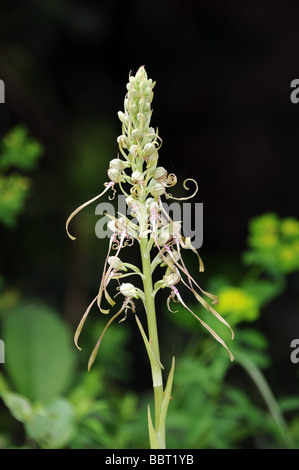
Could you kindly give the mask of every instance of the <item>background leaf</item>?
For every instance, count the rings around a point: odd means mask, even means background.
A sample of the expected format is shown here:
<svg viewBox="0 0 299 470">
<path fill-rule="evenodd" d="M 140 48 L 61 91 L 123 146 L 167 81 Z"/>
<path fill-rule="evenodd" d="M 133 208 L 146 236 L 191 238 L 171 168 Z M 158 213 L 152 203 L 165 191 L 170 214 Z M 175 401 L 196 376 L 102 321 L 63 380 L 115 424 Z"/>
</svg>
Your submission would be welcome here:
<svg viewBox="0 0 299 470">
<path fill-rule="evenodd" d="M 72 342 L 71 333 L 65 324 L 51 308 L 31 303 L 33 304 L 21 304 L 9 315 L 5 318 L 3 323 L 4 339 L 6 351 L 6 359 L 5 368 L 18 393 L 22 394 L 32 400 L 40 400 L 49 399 L 63 392 L 69 387 L 74 367 L 74 348 Z"/>
<path fill-rule="evenodd" d="M 41 406 L 36 409 L 31 419 L 26 422 L 25 425 L 28 436 L 36 440 L 42 448 L 47 448 L 54 449 L 61 448 L 69 442 L 75 431 L 75 416 L 74 411 L 70 403 L 66 400 L 62 398 L 57 398 L 46 406 Z"/>
</svg>

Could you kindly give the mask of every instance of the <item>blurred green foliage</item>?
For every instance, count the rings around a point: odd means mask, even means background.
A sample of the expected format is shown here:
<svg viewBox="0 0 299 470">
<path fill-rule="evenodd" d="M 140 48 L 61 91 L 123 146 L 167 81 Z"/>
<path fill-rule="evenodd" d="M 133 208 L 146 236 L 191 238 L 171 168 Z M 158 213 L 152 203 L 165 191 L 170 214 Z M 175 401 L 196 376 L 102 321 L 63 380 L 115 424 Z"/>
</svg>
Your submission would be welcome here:
<svg viewBox="0 0 299 470">
<path fill-rule="evenodd" d="M 73 377 L 75 353 L 70 332 L 59 319 L 56 312 L 47 306 L 22 301 L 6 316 L 3 322 L 3 335 L 5 339 L 6 365 L 9 377 L 15 389 L 28 398 L 34 401 L 39 399 L 46 400 L 65 391 Z"/>
<path fill-rule="evenodd" d="M 298 448 L 299 399 L 298 395 L 276 399 L 262 371 L 271 367 L 271 359 L 268 350 L 268 341 L 257 328 L 245 326 L 249 323 L 254 325 L 261 317 L 264 307 L 282 294 L 287 285 L 288 275 L 299 270 L 298 244 L 299 238 L 299 221 L 292 217 L 280 219 L 276 214 L 268 213 L 252 219 L 249 223 L 248 248 L 242 257 L 243 266 L 249 267 L 237 285 L 225 279 L 214 277 L 210 282 L 210 290 L 217 293 L 220 300 L 216 310 L 234 327 L 235 339 L 231 342 L 225 336 L 225 329 L 214 322 L 212 326 L 225 338 L 235 357 L 235 366 L 230 366 L 223 356 L 221 349 L 207 337 L 198 347 L 195 335 L 193 335 L 193 346 L 178 364 L 174 392 L 176 399 L 169 411 L 169 426 L 173 445 L 179 441 L 182 447 L 205 448 L 234 448 L 244 445 L 248 439 L 253 441 L 253 447 Z M 172 318 L 191 332 L 196 328 L 196 320 L 179 306 L 178 311 Z M 246 372 L 249 384 L 252 379 L 251 388 L 238 381 L 234 384 L 227 380 L 227 375 L 237 366 Z M 193 311 L 208 323 L 214 320 L 197 306 L 192 306 Z M 283 411 L 294 412 L 288 424 L 283 415 Z M 190 427 L 188 420 L 192 414 L 194 426 Z"/>
<path fill-rule="evenodd" d="M 6 135 L 2 139 L 0 151 L 0 221 L 8 227 L 12 227 L 15 225 L 17 218 L 23 207 L 30 190 L 31 181 L 27 174 L 35 168 L 38 160 L 41 156 L 43 151 L 42 145 L 35 139 L 29 136 L 27 129 L 23 125 L 19 125 L 14 128 Z M 19 173 L 21 171 L 26 173 Z"/>
<path fill-rule="evenodd" d="M 294 218 L 288 217 L 280 220 L 276 214 L 269 213 L 253 219 L 249 225 L 249 236 L 248 241 L 250 249 L 244 255 L 244 262 L 249 265 L 258 264 L 274 275 L 287 274 L 299 269 L 299 221 Z"/>
<path fill-rule="evenodd" d="M 280 296 L 286 287 L 289 275 L 299 270 L 299 221 L 291 217 L 280 219 L 276 214 L 270 213 L 256 217 L 249 222 L 248 248 L 241 258 L 241 265 L 245 275 L 236 283 L 229 279 L 214 276 L 210 281 L 210 291 L 219 295 L 218 311 L 232 324 L 236 338 L 231 342 L 227 329 L 213 320 L 212 316 L 198 305 L 192 306 L 194 312 L 224 336 L 236 359 L 232 365 L 225 352 L 200 326 L 194 317 L 179 304 L 175 314 L 165 309 L 167 319 L 175 328 L 176 336 L 182 335 L 182 351 L 177 359 L 174 382 L 167 423 L 167 448 L 299 448 L 299 394 L 276 398 L 265 376 L 272 363 L 267 339 L 259 330 L 257 325 L 265 307 Z M 5 362 L 0 369 L 0 395 L 2 402 L 0 409 L 0 448 L 62 448 L 135 449 L 148 447 L 148 433 L 146 419 L 147 404 L 152 400 L 151 387 L 137 391 L 130 384 L 136 354 L 129 347 L 131 341 L 129 329 L 112 324 L 101 346 L 101 358 L 88 373 L 86 369 L 87 356 L 106 323 L 102 316 L 97 318 L 82 340 L 83 351 L 79 356 L 73 344 L 71 329 L 59 312 L 38 299 L 28 300 L 6 283 L 4 272 L 0 279 L 0 317 L 1 337 L 5 344 Z M 31 138 L 23 126 L 17 126 L 2 140 L 0 162 L 0 221 L 8 228 L 14 227 L 24 205 L 30 186 L 27 172 L 34 170 L 42 151 L 41 145 Z"/>
<path fill-rule="evenodd" d="M 16 421 L 23 423 L 24 431 L 23 446 L 31 448 L 98 448 L 115 449 L 147 447 L 146 407 L 151 398 L 151 390 L 145 391 L 139 396 L 124 385 L 114 385 L 129 373 L 132 356 L 125 346 L 128 339 L 128 331 L 112 325 L 107 340 L 103 342 L 101 361 L 89 372 L 74 361 L 74 347 L 71 341 L 68 327 L 56 312 L 41 304 L 20 302 L 2 321 L 8 360 L 0 381 L 0 393 L 5 404 Z M 276 264 L 277 252 L 272 252 L 273 259 L 255 256 L 251 258 L 251 266 L 254 270 L 254 275 L 246 273 L 238 285 L 221 283 L 217 278 L 211 280 L 211 284 L 217 285 L 220 301 L 218 310 L 234 324 L 235 338 L 231 346 L 235 357 L 235 364 L 230 363 L 221 347 L 206 334 L 198 341 L 199 330 L 195 319 L 179 305 L 178 312 L 167 316 L 186 330 L 190 336 L 185 349 L 177 361 L 173 393 L 167 422 L 168 448 L 236 448 L 240 447 L 295 448 L 299 447 L 299 396 L 288 396 L 276 399 L 262 372 L 271 365 L 267 339 L 254 326 L 265 304 L 265 297 L 262 293 L 266 281 L 272 289 L 268 289 L 267 300 L 280 295 L 287 273 Z M 251 253 L 259 254 L 272 215 L 266 215 L 255 219 L 249 225 L 248 245 Z M 97 334 L 106 324 L 101 320 L 97 320 L 85 342 L 92 344 Z M 2 441 L 7 447 L 12 446 L 13 425 L 10 429 L 2 430 Z M 233 376 L 236 369 L 242 369 L 247 378 L 240 381 Z M 285 227 L 285 220 L 276 219 L 277 228 Z M 193 306 L 195 313 L 202 316 L 202 308 Z M 275 292 L 278 276 L 284 281 Z M 259 233 L 263 234 L 261 244 L 257 243 Z M 286 422 L 284 412 L 292 415 Z M 243 328 L 249 321 L 253 326 Z M 250 288 L 253 283 L 255 295 Z"/>
</svg>

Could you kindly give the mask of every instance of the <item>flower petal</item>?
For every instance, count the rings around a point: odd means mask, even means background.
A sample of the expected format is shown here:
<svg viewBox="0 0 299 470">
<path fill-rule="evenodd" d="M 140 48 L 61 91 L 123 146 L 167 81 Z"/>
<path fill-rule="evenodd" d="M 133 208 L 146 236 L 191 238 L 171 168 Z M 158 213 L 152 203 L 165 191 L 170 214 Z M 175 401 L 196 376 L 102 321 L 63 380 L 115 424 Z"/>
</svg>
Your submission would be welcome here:
<svg viewBox="0 0 299 470">
<path fill-rule="evenodd" d="M 106 187 L 104 191 L 90 200 L 79 206 L 68 218 L 66 222 L 66 231 L 70 239 L 75 240 L 76 238 L 77 237 L 73 237 L 69 232 L 68 227 L 70 222 L 77 213 L 79 212 L 88 205 L 92 203 L 99 198 L 111 188 L 111 187 L 115 184 L 111 182 L 109 183 L 105 183 Z"/>
</svg>

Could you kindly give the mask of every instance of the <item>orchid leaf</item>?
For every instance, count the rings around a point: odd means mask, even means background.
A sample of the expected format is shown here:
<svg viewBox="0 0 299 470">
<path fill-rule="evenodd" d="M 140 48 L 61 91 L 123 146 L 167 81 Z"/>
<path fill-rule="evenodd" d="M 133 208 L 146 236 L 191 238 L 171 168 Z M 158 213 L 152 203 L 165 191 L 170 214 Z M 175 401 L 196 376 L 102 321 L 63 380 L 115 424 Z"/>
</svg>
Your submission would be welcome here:
<svg viewBox="0 0 299 470">
<path fill-rule="evenodd" d="M 160 369 L 164 369 L 164 367 L 159 360 L 153 350 L 148 339 L 140 321 L 137 315 L 135 315 L 136 321 L 142 336 L 151 364 L 152 362 L 156 367 L 157 365 Z"/>
<path fill-rule="evenodd" d="M 171 397 L 171 393 L 173 381 L 175 365 L 175 357 L 173 357 L 172 362 L 172 364 L 168 377 L 164 393 L 164 396 L 161 409 L 160 418 L 159 424 L 158 437 L 164 433 L 165 433 L 165 424 L 167 412 L 169 404 Z"/>
<path fill-rule="evenodd" d="M 151 449 L 160 449 L 160 448 L 157 435 L 152 422 L 150 410 L 150 406 L 148 404 L 148 427 L 149 433 L 150 445 Z"/>
</svg>

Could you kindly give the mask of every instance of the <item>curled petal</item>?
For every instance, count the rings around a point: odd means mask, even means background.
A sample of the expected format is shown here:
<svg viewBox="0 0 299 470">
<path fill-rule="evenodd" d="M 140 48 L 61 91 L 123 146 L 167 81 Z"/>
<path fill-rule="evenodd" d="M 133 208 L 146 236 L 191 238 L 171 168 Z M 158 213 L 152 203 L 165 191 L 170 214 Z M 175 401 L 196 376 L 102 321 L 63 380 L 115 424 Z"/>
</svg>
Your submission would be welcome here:
<svg viewBox="0 0 299 470">
<path fill-rule="evenodd" d="M 114 200 L 116 195 L 116 190 L 112 185 L 111 187 L 113 194 L 108 196 L 109 201 L 110 200 Z"/>
<path fill-rule="evenodd" d="M 171 300 L 176 301 L 172 294 L 168 297 L 167 301 L 167 305 L 168 309 L 171 313 L 177 313 L 178 311 L 179 310 L 175 310 L 175 311 L 170 308 L 170 302 Z"/>
<path fill-rule="evenodd" d="M 232 329 L 226 320 L 210 305 L 194 290 L 193 289 L 193 293 L 198 301 L 209 311 L 222 323 L 230 329 L 232 340 L 234 337 L 234 333 Z M 212 294 L 207 293 L 203 291 L 205 294 L 211 296 Z"/>
<path fill-rule="evenodd" d="M 107 265 L 110 254 L 113 238 L 110 239 L 110 244 L 107 256 L 105 262 L 102 278 L 97 299 L 97 303 L 99 308 L 101 312 L 107 314 L 111 310 L 105 310 L 101 308 L 101 302 L 102 296 L 106 289 L 110 274 L 113 268 L 113 264 L 109 266 L 110 267 L 106 270 Z M 124 232 L 121 236 L 120 242 L 115 255 L 115 258 L 117 258 L 122 247 L 123 247 L 123 243 L 126 236 Z"/>
<path fill-rule="evenodd" d="M 188 277 L 189 285 L 188 285 L 181 276 L 181 280 L 186 287 L 191 290 L 193 294 L 200 303 L 209 311 L 221 322 L 229 328 L 231 332 L 232 338 L 234 338 L 234 334 L 232 329 L 226 320 L 224 320 L 222 316 L 202 298 L 196 291 L 193 286 L 193 284 L 205 295 L 213 300 L 213 304 L 218 303 L 218 296 L 215 295 L 203 290 L 196 282 L 189 273 L 181 257 L 182 266 L 176 261 L 173 256 L 172 259 L 176 266 Z M 168 253 L 172 253 L 170 249 L 167 249 Z"/>
<path fill-rule="evenodd" d="M 189 238 L 185 239 L 180 233 L 180 223 L 176 222 L 173 222 L 173 221 L 169 215 L 164 209 L 162 203 L 161 206 L 163 212 L 169 221 L 169 226 L 171 226 L 170 232 L 173 233 L 173 238 L 179 242 L 180 243 L 176 243 L 178 252 L 179 252 L 182 263 L 183 263 L 180 252 L 180 244 L 183 248 L 187 248 L 190 249 L 195 253 L 198 258 L 199 262 L 199 271 L 202 272 L 204 271 L 204 265 L 202 260 L 196 249 L 195 249 L 191 243 Z"/>
<path fill-rule="evenodd" d="M 200 272 L 204 272 L 204 264 L 200 256 L 197 251 L 193 246 L 190 241 L 190 237 L 186 238 L 179 234 L 181 233 L 177 232 L 174 238 L 177 240 L 177 248 L 180 253 L 180 249 L 179 246 L 180 246 L 185 249 L 190 249 L 195 253 L 198 258 L 199 264 L 199 270 Z"/>
<path fill-rule="evenodd" d="M 156 144 L 156 143 L 158 144 L 156 148 L 156 150 L 159 150 L 161 147 L 163 143 L 162 139 L 158 134 L 158 128 L 156 132 L 154 132 L 145 134 L 144 137 L 148 137 L 153 136 L 154 138 L 153 143 Z M 159 145 L 158 143 L 159 140 Z"/>
<path fill-rule="evenodd" d="M 133 246 L 134 242 L 134 238 L 132 237 L 128 237 L 124 243 L 124 247 L 128 247 Z"/>
<path fill-rule="evenodd" d="M 66 231 L 70 239 L 75 240 L 76 238 L 77 237 L 73 237 L 69 232 L 68 227 L 70 222 L 77 213 L 87 206 L 92 203 L 99 198 L 111 188 L 113 188 L 114 184 L 115 183 L 111 182 L 109 183 L 105 183 L 106 188 L 105 189 L 104 191 L 90 200 L 79 206 L 68 218 L 66 222 Z"/>
<path fill-rule="evenodd" d="M 125 302 L 124 303 L 119 311 L 109 320 L 104 329 L 95 346 L 93 350 L 89 359 L 88 365 L 88 369 L 89 371 L 96 357 L 101 341 L 104 335 L 104 334 L 110 325 L 122 312 L 125 308 L 126 307 Z"/>
<path fill-rule="evenodd" d="M 78 344 L 78 341 L 80 334 L 85 322 L 88 315 L 93 305 L 96 301 L 98 297 L 97 295 L 90 304 L 86 310 L 77 328 L 75 333 L 74 340 L 76 346 L 80 351 L 81 349 Z"/>
<path fill-rule="evenodd" d="M 213 329 L 202 320 L 185 304 L 180 295 L 178 290 L 175 287 L 175 294 L 180 302 L 196 319 L 201 323 L 203 327 L 207 329 L 216 340 L 228 351 L 231 361 L 235 360 L 231 352 L 224 341 L 220 337 Z"/>
<path fill-rule="evenodd" d="M 171 187 L 175 185 L 177 182 L 177 178 L 175 174 L 172 173 L 168 175 L 166 185 L 167 187 Z"/>
<path fill-rule="evenodd" d="M 169 193 L 166 193 L 165 195 L 167 199 L 183 200 L 187 200 L 194 197 L 198 191 L 198 186 L 197 182 L 193 179 L 191 178 L 189 178 L 185 180 L 183 184 L 184 189 L 189 190 L 189 188 L 186 184 L 187 181 L 192 181 L 195 183 L 196 187 L 196 188 L 193 194 L 187 197 L 182 197 L 178 198 L 173 196 Z"/>
<path fill-rule="evenodd" d="M 139 198 L 142 194 L 143 190 L 141 186 L 136 184 L 130 189 L 131 194 L 136 198 Z"/>
</svg>

